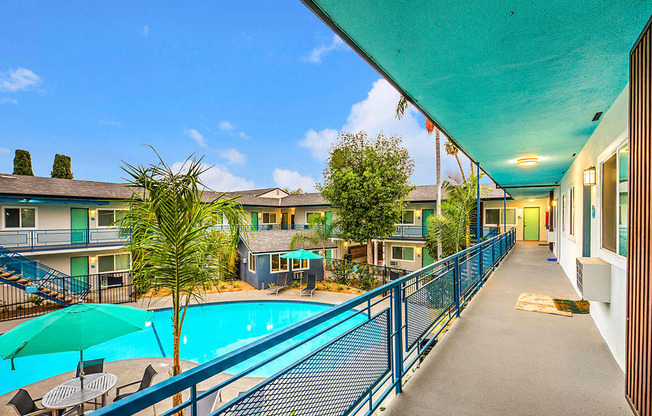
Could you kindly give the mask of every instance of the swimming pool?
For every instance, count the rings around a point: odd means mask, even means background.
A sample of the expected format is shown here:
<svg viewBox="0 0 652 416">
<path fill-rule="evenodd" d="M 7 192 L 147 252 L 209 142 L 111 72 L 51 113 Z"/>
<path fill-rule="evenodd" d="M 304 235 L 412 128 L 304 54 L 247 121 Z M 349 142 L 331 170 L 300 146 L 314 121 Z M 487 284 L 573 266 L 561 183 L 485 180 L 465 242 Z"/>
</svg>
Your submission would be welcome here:
<svg viewBox="0 0 652 416">
<path fill-rule="evenodd" d="M 182 331 L 180 353 L 181 359 L 201 364 L 218 357 L 265 336 L 324 311 L 333 305 L 309 302 L 277 301 L 245 301 L 208 304 L 189 308 Z M 121 337 L 85 350 L 84 359 L 104 358 L 108 361 L 136 358 L 172 356 L 172 344 L 171 309 L 154 311 L 147 326 L 144 330 Z M 0 395 L 35 382 L 75 369 L 79 360 L 79 352 L 48 354 L 15 359 L 15 371 L 11 371 L 10 360 L 0 361 Z M 360 314 L 340 325 L 251 373 L 253 377 L 268 377 L 307 353 L 312 351 L 366 319 L 366 315 Z M 325 328 L 334 322 L 327 322 L 228 370 L 229 373 L 236 374 Z"/>
</svg>

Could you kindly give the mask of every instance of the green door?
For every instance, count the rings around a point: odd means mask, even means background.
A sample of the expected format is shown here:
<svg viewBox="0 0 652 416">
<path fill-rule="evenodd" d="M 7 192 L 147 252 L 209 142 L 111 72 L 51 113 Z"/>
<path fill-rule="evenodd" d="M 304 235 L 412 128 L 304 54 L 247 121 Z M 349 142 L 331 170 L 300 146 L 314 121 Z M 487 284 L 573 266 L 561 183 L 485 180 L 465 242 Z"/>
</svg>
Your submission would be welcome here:
<svg viewBox="0 0 652 416">
<path fill-rule="evenodd" d="M 71 243 L 73 244 L 88 243 L 88 230 L 89 226 L 88 209 L 84 208 L 71 208 L 70 212 L 71 226 Z"/>
<path fill-rule="evenodd" d="M 287 230 L 288 228 L 288 214 L 287 212 L 283 212 L 281 215 L 281 229 L 283 230 Z"/>
<path fill-rule="evenodd" d="M 88 256 L 84 256 L 80 257 L 70 257 L 70 276 L 75 277 L 79 281 L 83 283 L 88 283 L 89 264 L 89 260 Z"/>
<path fill-rule="evenodd" d="M 434 210 L 432 209 L 424 209 L 422 215 L 422 224 L 423 222 L 422 230 L 422 237 L 426 237 L 428 233 L 427 221 L 430 216 L 434 215 Z M 425 260 L 425 256 L 424 254 L 424 258 Z M 432 263 L 427 263 L 429 264 L 433 263 L 431 262 Z"/>
<path fill-rule="evenodd" d="M 332 221 L 332 211 L 327 211 L 326 210 L 325 215 L 327 219 L 327 222 L 329 225 Z"/>
<path fill-rule="evenodd" d="M 539 231 L 540 223 L 539 225 L 540 213 L 538 207 L 524 207 L 523 224 L 523 240 L 538 241 L 539 239 Z"/>
<path fill-rule="evenodd" d="M 256 212 L 251 212 L 251 220 L 252 230 L 255 231 L 258 229 L 258 213 Z"/>
<path fill-rule="evenodd" d="M 435 262 L 433 258 L 425 246 L 422 249 L 422 267 L 425 267 Z"/>
</svg>

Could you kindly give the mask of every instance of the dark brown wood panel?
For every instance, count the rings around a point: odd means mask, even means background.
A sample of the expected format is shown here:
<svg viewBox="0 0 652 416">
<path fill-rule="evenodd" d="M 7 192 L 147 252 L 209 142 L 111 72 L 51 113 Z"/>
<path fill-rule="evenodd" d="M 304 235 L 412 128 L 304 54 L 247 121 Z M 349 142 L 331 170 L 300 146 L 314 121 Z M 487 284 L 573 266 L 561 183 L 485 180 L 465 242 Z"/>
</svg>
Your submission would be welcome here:
<svg viewBox="0 0 652 416">
<path fill-rule="evenodd" d="M 635 413 L 641 416 L 652 416 L 652 245 L 649 241 L 652 237 L 652 34 L 651 19 L 632 50 L 630 57 L 630 98 L 629 121 L 630 157 L 629 170 L 629 217 L 627 313 L 626 396 Z"/>
</svg>

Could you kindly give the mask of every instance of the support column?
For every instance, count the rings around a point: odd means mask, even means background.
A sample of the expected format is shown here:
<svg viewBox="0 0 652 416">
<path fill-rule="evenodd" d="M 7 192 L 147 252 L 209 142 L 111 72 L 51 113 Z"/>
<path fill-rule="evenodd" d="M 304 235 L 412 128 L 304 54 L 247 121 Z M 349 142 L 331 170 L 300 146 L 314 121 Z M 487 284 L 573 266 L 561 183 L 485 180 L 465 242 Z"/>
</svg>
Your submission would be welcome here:
<svg viewBox="0 0 652 416">
<path fill-rule="evenodd" d="M 503 188 L 503 200 L 504 204 L 503 213 L 503 232 L 506 232 L 506 192 Z"/>
<path fill-rule="evenodd" d="M 476 242 L 480 242 L 482 235 L 480 225 L 480 166 L 479 162 L 476 162 L 477 171 L 476 186 Z"/>
<path fill-rule="evenodd" d="M 378 266 L 378 241 L 376 240 L 374 240 L 374 245 L 373 260 L 373 264 L 376 266 Z"/>
</svg>

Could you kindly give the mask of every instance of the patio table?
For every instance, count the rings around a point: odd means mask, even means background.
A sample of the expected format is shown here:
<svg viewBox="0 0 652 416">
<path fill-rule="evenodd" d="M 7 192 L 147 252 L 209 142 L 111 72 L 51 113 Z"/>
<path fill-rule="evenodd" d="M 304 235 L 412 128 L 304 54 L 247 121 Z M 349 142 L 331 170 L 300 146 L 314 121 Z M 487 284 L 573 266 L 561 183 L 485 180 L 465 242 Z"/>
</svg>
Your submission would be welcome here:
<svg viewBox="0 0 652 416">
<path fill-rule="evenodd" d="M 80 378 L 75 378 L 64 383 L 50 390 L 42 399 L 42 404 L 45 408 L 52 409 L 64 409 L 76 406 L 81 405 L 81 414 L 84 414 L 83 403 L 90 401 L 102 395 L 102 406 L 106 406 L 106 395 L 110 389 L 116 385 L 118 379 L 116 375 L 109 373 L 96 373 L 85 376 L 84 381 L 84 388 L 81 390 L 81 385 Z"/>
</svg>

